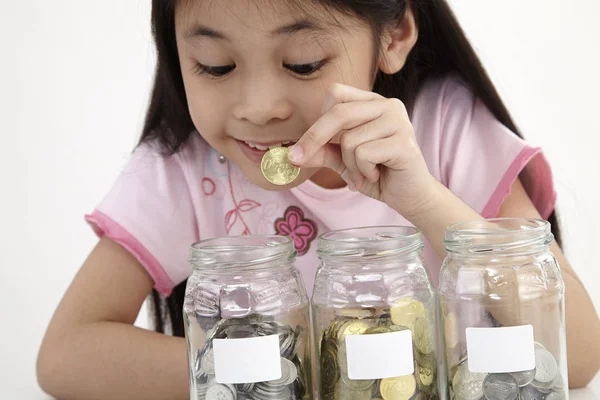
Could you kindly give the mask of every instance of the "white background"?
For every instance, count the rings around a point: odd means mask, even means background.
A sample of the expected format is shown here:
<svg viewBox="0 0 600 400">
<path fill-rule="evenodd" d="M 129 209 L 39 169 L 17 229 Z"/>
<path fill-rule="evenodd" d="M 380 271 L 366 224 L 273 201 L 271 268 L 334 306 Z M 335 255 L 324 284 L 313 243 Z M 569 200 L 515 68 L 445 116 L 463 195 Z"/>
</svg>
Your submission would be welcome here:
<svg viewBox="0 0 600 400">
<path fill-rule="evenodd" d="M 52 0 L 4 1 L 0 10 L 0 114 L 2 123 L 0 145 L 0 175 L 2 191 L 0 214 L 0 328 L 0 398 L 43 399 L 34 379 L 35 357 L 46 325 L 66 288 L 96 240 L 81 218 L 103 197 L 134 146 L 141 129 L 155 61 L 149 26 L 150 0 Z M 531 142 L 544 148 L 554 169 L 567 252 L 572 265 L 586 284 L 596 304 L 600 308 L 600 267 L 596 259 L 600 243 L 599 168 L 600 105 L 599 2 L 595 0 L 560 1 L 556 0 L 453 0 L 452 5 L 522 131 Z"/>
</svg>

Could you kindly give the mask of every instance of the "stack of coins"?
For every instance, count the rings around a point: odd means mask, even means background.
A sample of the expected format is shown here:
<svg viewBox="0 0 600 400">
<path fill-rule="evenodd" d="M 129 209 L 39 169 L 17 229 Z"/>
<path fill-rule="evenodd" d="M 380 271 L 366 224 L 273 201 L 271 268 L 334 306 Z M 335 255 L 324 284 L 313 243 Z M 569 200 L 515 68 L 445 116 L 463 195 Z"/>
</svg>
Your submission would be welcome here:
<svg viewBox="0 0 600 400">
<path fill-rule="evenodd" d="M 536 366 L 534 370 L 506 373 L 490 373 L 492 374 L 470 372 L 468 368 L 468 356 L 464 355 L 458 363 L 450 368 L 450 396 L 452 400 L 538 400 L 566 400 L 565 385 L 556 360 L 552 354 L 540 344 L 535 343 L 535 358 Z"/>
<path fill-rule="evenodd" d="M 336 310 L 336 316 L 320 337 L 319 356 L 319 369 L 320 397 L 325 400 L 368 400 L 372 399 L 387 400 L 438 399 L 436 384 L 437 367 L 435 332 L 433 322 L 423 303 L 413 298 L 405 298 L 395 303 L 392 307 L 378 310 L 372 309 L 346 309 Z M 414 374 L 384 379 L 355 380 L 349 379 L 345 343 L 345 337 L 349 335 L 368 335 L 395 332 L 404 330 L 412 331 L 415 367 Z"/>
<path fill-rule="evenodd" d="M 252 315 L 245 318 L 235 319 L 222 319 L 213 326 L 207 334 L 205 345 L 197 351 L 192 368 L 196 386 L 197 400 L 242 400 L 246 399 L 257 400 L 297 400 L 309 398 L 308 382 L 310 371 L 310 364 L 306 358 L 298 353 L 299 337 L 303 329 L 300 325 L 295 328 L 272 321 L 266 321 L 262 316 Z M 213 339 L 225 339 L 246 338 L 271 335 L 275 334 L 279 336 L 282 375 L 280 379 L 262 382 L 238 384 L 222 384 L 216 382 L 213 346 Z"/>
</svg>

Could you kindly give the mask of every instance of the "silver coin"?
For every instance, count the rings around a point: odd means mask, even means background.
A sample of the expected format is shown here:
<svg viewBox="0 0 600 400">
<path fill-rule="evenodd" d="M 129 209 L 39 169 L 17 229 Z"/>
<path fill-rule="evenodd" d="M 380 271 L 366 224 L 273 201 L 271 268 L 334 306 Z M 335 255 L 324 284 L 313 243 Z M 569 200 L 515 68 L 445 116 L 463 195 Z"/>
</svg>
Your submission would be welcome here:
<svg viewBox="0 0 600 400">
<path fill-rule="evenodd" d="M 271 386 L 284 386 L 288 385 L 292 383 L 296 380 L 298 376 L 296 367 L 293 362 L 289 360 L 282 357 L 281 360 L 281 367 L 282 375 L 280 379 L 273 380 L 265 382 L 266 385 Z"/>
<path fill-rule="evenodd" d="M 245 383 L 243 384 L 236 384 L 235 387 L 239 395 L 239 392 L 247 393 L 251 392 L 254 387 L 254 383 Z"/>
<path fill-rule="evenodd" d="M 194 373 L 195 378 L 199 378 L 200 376 L 204 374 L 204 372 L 201 367 L 201 350 L 198 350 L 195 355 L 193 370 L 193 375 Z"/>
<path fill-rule="evenodd" d="M 258 335 L 255 329 L 250 326 L 229 326 L 225 331 L 227 338 L 232 339 L 246 338 L 257 337 Z"/>
<path fill-rule="evenodd" d="M 521 388 L 520 392 L 521 400 L 544 400 L 545 396 L 546 395 L 542 393 L 535 389 L 535 388 L 531 386 L 527 386 L 522 388 Z"/>
<path fill-rule="evenodd" d="M 211 348 L 206 351 L 206 352 L 202 358 L 201 363 L 201 368 L 204 372 L 205 373 L 209 375 L 214 375 L 215 373 L 214 358 L 214 353 L 212 348 Z"/>
<path fill-rule="evenodd" d="M 543 393 L 545 395 L 549 394 L 552 390 L 550 387 L 548 387 L 541 385 L 537 382 L 534 380 L 531 385 L 533 387 L 538 391 L 541 393 Z"/>
<path fill-rule="evenodd" d="M 208 384 L 204 384 L 196 383 L 196 388 L 197 398 L 200 399 L 204 399 L 206 395 L 206 393 L 208 389 Z"/>
<path fill-rule="evenodd" d="M 264 383 L 258 383 L 250 394 L 250 398 L 257 400 L 286 400 L 290 398 L 291 392 L 289 386 L 284 386 L 276 387 L 270 386 Z"/>
<path fill-rule="evenodd" d="M 486 376 L 486 373 L 473 373 L 468 370 L 468 362 L 465 362 L 458 366 L 457 370 L 453 378 L 452 383 L 453 389 L 458 400 L 479 400 L 484 396 L 483 391 L 483 382 Z"/>
<path fill-rule="evenodd" d="M 552 382 L 552 389 L 555 391 L 562 391 L 566 388 L 562 374 L 559 371 L 556 376 L 554 380 Z"/>
<path fill-rule="evenodd" d="M 552 354 L 548 351 L 538 347 L 535 351 L 536 369 L 534 380 L 536 383 L 542 386 L 550 386 L 555 378 L 558 372 L 558 366 L 556 360 Z"/>
<path fill-rule="evenodd" d="M 534 342 L 534 345 L 535 349 L 539 349 L 538 348 L 546 350 L 546 347 L 542 345 L 542 344 L 538 342 Z"/>
<path fill-rule="evenodd" d="M 522 387 L 529 385 L 534 379 L 535 375 L 535 369 L 531 369 L 533 370 L 516 372 L 511 373 L 516 380 L 519 386 Z"/>
<path fill-rule="evenodd" d="M 510 373 L 497 373 L 495 374 L 490 374 L 483 380 L 483 391 L 484 395 L 487 400 L 516 400 L 519 395 L 519 386 L 515 378 Z"/>
<path fill-rule="evenodd" d="M 205 396 L 206 400 L 236 400 L 236 395 L 228 386 L 220 384 L 212 384 L 208 389 Z"/>
<path fill-rule="evenodd" d="M 566 399 L 565 392 L 563 391 L 554 391 L 546 395 L 545 400 L 564 400 Z"/>
</svg>

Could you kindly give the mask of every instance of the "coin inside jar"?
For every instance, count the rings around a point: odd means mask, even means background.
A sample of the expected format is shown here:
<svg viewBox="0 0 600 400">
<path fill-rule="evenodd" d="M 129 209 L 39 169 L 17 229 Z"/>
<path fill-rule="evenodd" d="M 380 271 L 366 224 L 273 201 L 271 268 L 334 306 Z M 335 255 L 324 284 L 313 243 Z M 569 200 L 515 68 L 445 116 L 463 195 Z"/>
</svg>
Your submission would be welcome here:
<svg viewBox="0 0 600 400">
<path fill-rule="evenodd" d="M 381 394 L 384 400 L 409 400 L 413 396 L 416 391 L 416 381 L 413 375 L 407 375 L 399 377 L 382 379 L 380 388 Z"/>
<path fill-rule="evenodd" d="M 263 176 L 272 184 L 280 186 L 287 185 L 293 182 L 298 176 L 301 169 L 293 165 L 289 162 L 288 157 L 289 149 L 285 147 L 278 147 L 269 150 L 262 158 L 261 169 Z"/>
<path fill-rule="evenodd" d="M 516 400 L 519 396 L 519 386 L 514 376 L 507 373 L 488 374 L 483 383 L 483 392 L 486 399 L 491 400 Z"/>
</svg>

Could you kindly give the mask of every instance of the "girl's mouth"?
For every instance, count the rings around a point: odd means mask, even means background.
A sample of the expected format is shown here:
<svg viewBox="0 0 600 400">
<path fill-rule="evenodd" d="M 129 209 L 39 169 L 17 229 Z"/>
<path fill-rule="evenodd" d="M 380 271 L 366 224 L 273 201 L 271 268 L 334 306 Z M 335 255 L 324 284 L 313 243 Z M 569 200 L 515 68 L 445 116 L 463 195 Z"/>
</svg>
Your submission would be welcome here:
<svg viewBox="0 0 600 400">
<path fill-rule="evenodd" d="M 254 163 L 260 164 L 265 153 L 269 150 L 274 148 L 283 147 L 288 147 L 293 145 L 296 141 L 286 141 L 275 143 L 276 142 L 266 143 L 258 143 L 240 140 L 236 140 L 242 151 L 247 158 Z"/>
</svg>

